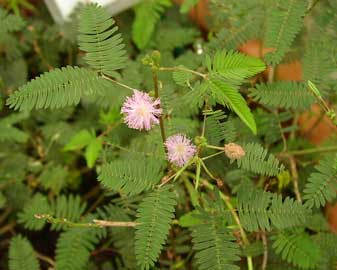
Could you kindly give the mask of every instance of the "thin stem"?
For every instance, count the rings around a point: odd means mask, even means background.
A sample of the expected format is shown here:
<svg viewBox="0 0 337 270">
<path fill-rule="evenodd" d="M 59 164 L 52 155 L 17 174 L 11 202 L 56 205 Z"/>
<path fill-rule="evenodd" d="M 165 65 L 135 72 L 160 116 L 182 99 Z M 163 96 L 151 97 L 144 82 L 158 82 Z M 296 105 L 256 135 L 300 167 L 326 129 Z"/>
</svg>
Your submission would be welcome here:
<svg viewBox="0 0 337 270">
<path fill-rule="evenodd" d="M 95 219 L 92 221 L 96 224 L 97 224 L 102 227 L 134 227 L 138 225 L 139 224 L 135 222 L 131 222 L 113 221 L 99 220 Z"/>
<path fill-rule="evenodd" d="M 206 145 L 207 148 L 219 150 L 224 150 L 224 147 L 222 147 L 211 145 Z"/>
<path fill-rule="evenodd" d="M 4 234 L 9 231 L 13 231 L 13 230 L 16 225 L 16 223 L 14 222 L 10 222 L 12 223 L 9 223 L 4 226 L 0 228 L 0 235 Z"/>
<path fill-rule="evenodd" d="M 93 222 L 85 223 L 77 223 L 66 220 L 68 219 L 62 218 L 56 218 L 48 214 L 35 214 L 34 217 L 38 219 L 43 219 L 47 221 L 48 223 L 57 224 L 64 224 L 70 227 L 81 227 L 85 228 L 92 227 L 96 228 L 111 227 L 134 227 L 138 225 L 138 223 L 132 222 L 111 221 L 102 220 L 98 220 L 94 219 Z"/>
<path fill-rule="evenodd" d="M 230 197 L 221 192 L 220 191 L 220 196 L 223 200 L 230 211 L 239 229 L 243 243 L 245 244 L 243 245 L 249 245 L 249 241 L 247 236 L 243 228 L 239 218 L 234 207 L 233 206 L 230 201 Z M 253 270 L 253 263 L 252 258 L 251 256 L 247 256 L 247 262 L 248 270 Z M 204 186 L 210 189 L 210 190 L 214 190 L 214 186 L 206 181 L 203 181 Z"/>
<path fill-rule="evenodd" d="M 134 90 L 134 88 L 128 86 L 115 80 L 108 76 L 103 74 L 102 77 L 103 78 L 112 82 L 124 88 L 131 89 L 129 90 Z"/>
<path fill-rule="evenodd" d="M 158 98 L 159 98 L 159 87 L 158 78 L 157 74 L 155 70 L 152 70 L 152 74 L 154 85 L 155 93 L 155 97 Z M 159 123 L 160 125 L 161 135 L 163 143 L 167 142 L 166 141 L 166 138 L 164 124 L 164 120 L 162 114 L 159 119 L 160 122 Z M 165 150 L 166 152 L 166 147 Z M 160 105 L 159 106 L 160 108 Z"/>
<path fill-rule="evenodd" d="M 37 258 L 48 263 L 49 264 L 54 268 L 55 267 L 55 263 L 51 258 L 36 251 L 35 250 L 35 254 Z"/>
<path fill-rule="evenodd" d="M 307 11 L 304 13 L 309 14 L 320 0 L 314 0 L 312 4 L 307 10 Z"/>
<path fill-rule="evenodd" d="M 263 231 L 261 234 L 262 241 L 264 248 L 263 258 L 261 268 L 261 270 L 265 270 L 267 269 L 268 257 L 268 244 L 267 239 L 266 232 Z"/>
<path fill-rule="evenodd" d="M 291 173 L 293 182 L 294 192 L 296 196 L 296 199 L 300 202 L 302 202 L 301 195 L 300 195 L 298 183 L 299 179 L 296 162 L 295 159 L 293 155 L 289 155 L 288 158 L 289 158 Z"/>
<path fill-rule="evenodd" d="M 223 151 L 220 151 L 214 154 L 201 158 L 203 161 L 209 159 L 213 157 L 224 153 L 224 149 Z"/>
<path fill-rule="evenodd" d="M 216 181 L 218 181 L 218 179 L 214 176 L 213 175 L 208 169 L 204 162 L 203 163 L 202 159 L 199 159 L 201 164 L 208 176 L 212 179 Z"/>
<path fill-rule="evenodd" d="M 207 77 L 207 74 L 204 74 L 187 68 L 181 67 L 161 67 L 157 70 L 164 71 L 184 71 L 189 72 L 193 74 L 197 75 L 203 78 L 204 79 L 208 78 Z"/>
<path fill-rule="evenodd" d="M 289 151 L 288 154 L 295 156 L 299 156 L 304 155 L 318 153 L 332 152 L 337 151 L 337 146 L 330 146 L 328 147 L 312 148 L 308 149 L 292 151 Z"/>
</svg>

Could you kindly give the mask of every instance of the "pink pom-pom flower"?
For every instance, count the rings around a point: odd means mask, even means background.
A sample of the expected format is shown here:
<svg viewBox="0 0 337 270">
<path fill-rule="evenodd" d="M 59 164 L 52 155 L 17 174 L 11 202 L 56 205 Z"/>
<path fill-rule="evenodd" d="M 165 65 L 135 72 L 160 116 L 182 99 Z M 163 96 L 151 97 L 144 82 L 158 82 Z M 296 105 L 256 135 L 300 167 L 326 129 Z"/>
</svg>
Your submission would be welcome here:
<svg viewBox="0 0 337 270">
<path fill-rule="evenodd" d="M 168 159 L 171 163 L 172 163 L 180 167 L 182 167 L 195 155 L 196 151 L 196 146 L 192 144 L 191 140 L 189 139 L 185 136 L 181 134 L 171 136 L 166 140 L 165 145 L 167 149 Z"/>
<path fill-rule="evenodd" d="M 131 128 L 141 130 L 145 129 L 146 130 L 151 130 L 152 126 L 159 123 L 159 118 L 162 112 L 162 108 L 159 108 L 160 102 L 159 98 L 155 100 L 151 97 L 147 93 L 136 90 L 134 90 L 133 95 L 127 98 L 123 105 L 121 109 L 121 113 L 124 114 L 124 122 Z"/>
</svg>

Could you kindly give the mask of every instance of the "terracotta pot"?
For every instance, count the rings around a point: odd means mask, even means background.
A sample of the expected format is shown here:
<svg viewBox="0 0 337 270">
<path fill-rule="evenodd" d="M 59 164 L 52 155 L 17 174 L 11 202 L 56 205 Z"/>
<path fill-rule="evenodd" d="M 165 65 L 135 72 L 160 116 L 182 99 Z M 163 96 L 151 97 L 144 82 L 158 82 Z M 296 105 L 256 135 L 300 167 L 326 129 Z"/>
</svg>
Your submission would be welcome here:
<svg viewBox="0 0 337 270">
<path fill-rule="evenodd" d="M 194 8 L 193 7 L 189 13 L 190 18 L 196 23 L 204 30 L 207 30 L 207 23 L 206 19 L 209 14 L 208 4 L 208 0 L 199 0 L 199 2 Z M 173 0 L 176 4 L 180 4 L 184 2 L 184 0 Z"/>
</svg>

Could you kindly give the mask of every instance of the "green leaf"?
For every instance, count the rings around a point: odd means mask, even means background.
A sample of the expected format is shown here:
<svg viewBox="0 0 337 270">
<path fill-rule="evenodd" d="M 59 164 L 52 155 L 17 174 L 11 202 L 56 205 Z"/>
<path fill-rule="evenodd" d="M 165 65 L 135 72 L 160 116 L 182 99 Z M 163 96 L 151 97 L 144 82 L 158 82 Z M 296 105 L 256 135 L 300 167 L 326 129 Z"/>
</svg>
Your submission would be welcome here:
<svg viewBox="0 0 337 270">
<path fill-rule="evenodd" d="M 271 12 L 267 18 L 265 38 L 264 47 L 274 49 L 273 51 L 266 54 L 265 57 L 266 60 L 269 65 L 275 65 L 279 64 L 282 60 L 284 56 L 288 51 L 296 36 L 302 28 L 303 24 L 303 17 L 304 17 L 307 5 L 307 1 L 299 0 L 284 0 L 282 1 L 278 1 L 278 4 L 273 8 Z"/>
<path fill-rule="evenodd" d="M 196 5 L 198 4 L 199 0 L 184 0 L 184 1 L 181 5 L 180 9 L 180 13 L 184 14 L 186 13 Z"/>
<path fill-rule="evenodd" d="M 105 9 L 95 4 L 90 4 L 83 8 L 80 15 L 78 42 L 80 49 L 86 52 L 84 59 L 93 69 L 101 73 L 112 76 L 118 75 L 115 70 L 121 69 L 125 67 L 127 58 L 121 34 L 116 34 L 118 27 L 114 25 L 114 21 Z"/>
<path fill-rule="evenodd" d="M 210 77 L 209 82 L 211 89 L 212 93 L 217 101 L 222 104 L 227 106 L 235 112 L 240 118 L 251 130 L 255 135 L 257 132 L 256 124 L 253 115 L 250 110 L 245 100 L 237 90 L 231 85 L 226 83 L 222 80 L 214 77 Z"/>
<path fill-rule="evenodd" d="M 85 153 L 85 157 L 87 164 L 88 167 L 91 168 L 94 166 L 97 159 L 103 147 L 103 142 L 101 138 L 94 138 L 96 139 L 92 140 L 86 148 Z"/>
<path fill-rule="evenodd" d="M 94 137 L 94 135 L 87 130 L 81 130 L 81 131 L 77 133 L 63 149 L 65 151 L 70 151 L 77 150 L 81 149 L 90 144 Z"/>
<path fill-rule="evenodd" d="M 176 203 L 176 194 L 168 189 L 170 188 L 166 186 L 156 190 L 146 196 L 140 204 L 137 213 L 137 218 L 136 222 L 141 224 L 136 226 L 136 238 L 135 247 L 137 262 L 142 270 L 146 269 L 147 270 L 153 266 L 158 257 L 168 235 L 170 227 L 170 224 L 174 216 L 175 207 Z"/>
<path fill-rule="evenodd" d="M 41 230 L 44 226 L 46 224 L 44 220 L 40 219 L 37 219 L 33 216 L 36 214 L 49 214 L 51 213 L 51 209 L 48 203 L 47 197 L 41 194 L 42 193 L 38 193 L 34 195 L 34 196 L 31 200 L 26 203 L 23 209 L 23 211 L 18 214 L 18 217 L 19 223 L 24 224 L 24 227 L 29 230 Z"/>
<path fill-rule="evenodd" d="M 13 237 L 10 242 L 9 253 L 9 270 L 39 270 L 40 266 L 37 258 L 36 258 L 34 250 L 30 242 L 25 238 L 20 235 Z"/>
<path fill-rule="evenodd" d="M 202 220 L 198 219 L 200 218 L 195 217 L 196 214 L 199 214 L 199 211 L 195 210 L 192 211 L 185 214 L 179 218 L 179 225 L 183 227 L 190 227 L 196 225 L 202 224 Z"/>
<path fill-rule="evenodd" d="M 102 95 L 105 91 L 104 90 L 109 87 L 110 83 L 101 77 L 96 73 L 90 70 L 83 68 L 67 66 L 60 69 L 56 68 L 49 72 L 47 72 L 34 79 L 22 86 L 7 99 L 7 105 L 16 110 L 18 109 L 22 111 L 36 109 L 48 108 L 55 109 L 78 104 L 84 96 Z"/>
<path fill-rule="evenodd" d="M 317 269 L 321 256 L 321 253 L 319 247 L 310 237 L 307 233 L 298 231 L 292 232 L 283 231 L 272 237 L 274 241 L 272 246 L 276 253 L 284 260 L 296 266 L 298 266 L 302 269 Z"/>
<path fill-rule="evenodd" d="M 148 44 L 151 38 L 155 28 L 156 24 L 160 18 L 161 14 L 165 11 L 164 10 L 172 4 L 170 0 L 142 0 L 135 8 L 135 19 L 132 28 L 132 38 L 135 43 L 139 49 L 144 49 Z"/>
<path fill-rule="evenodd" d="M 264 63 L 261 59 L 254 57 L 249 56 L 233 51 L 229 51 L 223 50 L 221 51 L 217 51 L 213 58 L 213 61 L 210 67 L 208 62 L 208 68 L 211 73 L 215 73 L 220 76 L 225 80 L 235 85 L 240 84 L 242 80 L 253 76 L 263 71 L 266 67 Z M 209 58 L 207 61 L 209 62 Z"/>
</svg>

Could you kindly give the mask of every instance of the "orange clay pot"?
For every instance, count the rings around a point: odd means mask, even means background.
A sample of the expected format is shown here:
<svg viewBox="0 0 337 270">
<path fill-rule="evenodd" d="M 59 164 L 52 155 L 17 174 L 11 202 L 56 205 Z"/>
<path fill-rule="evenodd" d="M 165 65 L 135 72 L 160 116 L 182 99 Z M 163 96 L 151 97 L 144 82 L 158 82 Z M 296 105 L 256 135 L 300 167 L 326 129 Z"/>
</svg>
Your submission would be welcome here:
<svg viewBox="0 0 337 270">
<path fill-rule="evenodd" d="M 207 30 L 207 23 L 206 19 L 209 14 L 208 4 L 208 0 L 199 0 L 199 2 L 194 8 L 193 7 L 189 13 L 190 18 L 201 27 L 202 30 Z M 183 0 L 172 0 L 174 3 L 179 4 L 183 3 L 185 1 Z"/>
</svg>

